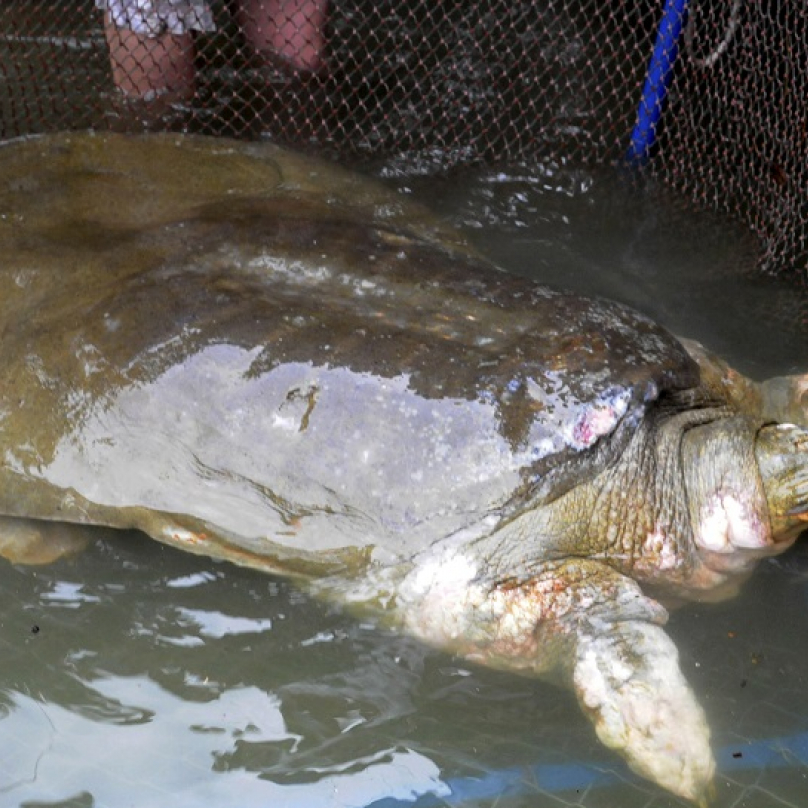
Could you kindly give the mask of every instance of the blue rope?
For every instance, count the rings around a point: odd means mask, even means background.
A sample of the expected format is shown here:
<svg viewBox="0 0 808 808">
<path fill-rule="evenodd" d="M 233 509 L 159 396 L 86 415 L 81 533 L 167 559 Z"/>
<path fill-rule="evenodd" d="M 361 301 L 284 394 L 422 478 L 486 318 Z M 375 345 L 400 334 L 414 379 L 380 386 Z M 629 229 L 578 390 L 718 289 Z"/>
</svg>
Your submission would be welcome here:
<svg viewBox="0 0 808 808">
<path fill-rule="evenodd" d="M 666 0 L 653 51 L 649 64 L 641 100 L 638 108 L 637 122 L 632 133 L 630 145 L 626 155 L 627 162 L 638 167 L 646 162 L 656 137 L 656 130 L 664 105 L 678 50 L 678 41 L 686 19 L 688 0 Z"/>
<path fill-rule="evenodd" d="M 639 780 L 624 764 L 599 766 L 595 764 L 571 763 L 571 764 L 512 767 L 491 771 L 480 776 L 451 778 L 444 782 L 450 793 L 442 797 L 427 793 L 408 799 L 389 797 L 374 801 L 366 808 L 441 808 L 471 804 L 477 801 L 506 796 L 523 796 L 540 793 L 558 793 L 612 785 Z M 721 772 L 783 768 L 808 765 L 808 731 L 794 735 L 723 747 L 716 755 L 717 768 Z"/>
</svg>

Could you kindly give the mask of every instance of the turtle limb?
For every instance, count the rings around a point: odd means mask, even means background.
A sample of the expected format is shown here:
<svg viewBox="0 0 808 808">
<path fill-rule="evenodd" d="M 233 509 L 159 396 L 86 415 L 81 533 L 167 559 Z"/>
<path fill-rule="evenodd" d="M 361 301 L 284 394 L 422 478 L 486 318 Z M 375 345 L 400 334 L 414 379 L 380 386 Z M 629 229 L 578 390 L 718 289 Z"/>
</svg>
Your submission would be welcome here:
<svg viewBox="0 0 808 808">
<path fill-rule="evenodd" d="M 638 621 L 616 623 L 605 632 L 580 631 L 576 649 L 573 676 L 574 689 L 580 705 L 593 724 L 601 742 L 623 755 L 634 771 L 676 794 L 700 805 L 706 805 L 711 788 L 715 765 L 709 742 L 709 731 L 703 711 L 679 668 L 677 651 L 673 643 L 660 627 Z"/>
<path fill-rule="evenodd" d="M 419 567 L 397 595 L 405 625 L 413 634 L 475 662 L 521 674 L 548 677 L 572 688 L 602 742 L 622 755 L 633 770 L 675 794 L 702 805 L 711 787 L 714 765 L 705 716 L 679 668 L 676 648 L 661 627 L 667 621 L 667 612 L 659 603 L 643 594 L 638 583 L 596 559 L 575 557 L 536 563 L 529 578 L 488 583 L 481 582 L 475 562 L 463 552 L 450 552 Z"/>
<path fill-rule="evenodd" d="M 53 522 L 5 516 L 0 516 L 0 556 L 15 564 L 37 565 L 50 563 L 60 558 L 73 556 L 84 550 L 92 539 L 92 529 L 85 526 L 58 522 Z"/>
<path fill-rule="evenodd" d="M 559 617 L 561 625 L 573 640 L 573 649 L 561 668 L 571 683 L 582 710 L 592 722 L 600 741 L 624 757 L 632 770 L 679 796 L 703 806 L 711 789 L 715 766 L 706 718 L 679 666 L 677 649 L 661 626 L 668 616 L 658 603 L 644 595 L 636 582 L 595 561 L 574 559 L 568 562 L 576 570 L 585 572 L 581 590 L 582 599 L 578 607 Z M 543 627 L 544 632 L 557 630 L 553 625 Z"/>
</svg>

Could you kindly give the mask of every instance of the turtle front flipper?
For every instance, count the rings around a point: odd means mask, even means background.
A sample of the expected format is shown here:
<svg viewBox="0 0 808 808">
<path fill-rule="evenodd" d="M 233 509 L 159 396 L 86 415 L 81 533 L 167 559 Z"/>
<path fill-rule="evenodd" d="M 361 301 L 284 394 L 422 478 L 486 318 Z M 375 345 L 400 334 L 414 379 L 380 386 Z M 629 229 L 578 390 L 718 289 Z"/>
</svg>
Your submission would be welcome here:
<svg viewBox="0 0 808 808">
<path fill-rule="evenodd" d="M 571 682 L 581 708 L 593 724 L 601 743 L 621 754 L 635 772 L 683 798 L 704 805 L 712 784 L 715 767 L 706 717 L 679 667 L 677 648 L 660 625 L 668 619 L 663 607 L 643 594 L 636 582 L 595 561 L 574 559 L 566 563 L 565 579 L 575 582 L 577 605 L 557 620 L 572 639 L 570 658 L 559 660 L 561 671 Z M 546 633 L 557 630 L 553 624 L 541 628 Z"/>
<path fill-rule="evenodd" d="M 700 805 L 705 804 L 712 785 L 714 761 L 709 742 L 709 731 L 703 711 L 679 668 L 677 651 L 672 641 L 659 626 L 631 619 L 592 632 L 588 626 L 579 631 L 572 674 L 575 691 L 580 705 L 594 725 L 600 741 L 623 755 L 634 771 L 676 794 Z"/>
<path fill-rule="evenodd" d="M 580 705 L 593 724 L 601 741 L 624 757 L 633 770 L 675 794 L 701 804 L 711 788 L 714 766 L 705 715 L 679 668 L 677 649 L 661 627 L 667 620 L 667 610 L 644 594 L 636 582 L 596 559 L 572 557 L 535 564 L 528 577 L 492 583 L 480 578 L 474 560 L 462 550 L 432 554 L 414 569 L 397 594 L 397 607 L 408 630 L 422 639 L 487 666 L 559 681 L 575 690 Z"/>
</svg>

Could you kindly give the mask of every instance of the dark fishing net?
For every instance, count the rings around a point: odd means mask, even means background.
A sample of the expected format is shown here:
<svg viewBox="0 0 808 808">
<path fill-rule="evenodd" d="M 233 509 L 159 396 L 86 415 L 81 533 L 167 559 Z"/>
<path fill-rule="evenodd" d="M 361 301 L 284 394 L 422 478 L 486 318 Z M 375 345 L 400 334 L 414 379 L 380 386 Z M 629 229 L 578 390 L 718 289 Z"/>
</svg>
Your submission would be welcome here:
<svg viewBox="0 0 808 808">
<path fill-rule="evenodd" d="M 274 0 L 289 11 L 321 14 L 312 29 L 326 44 L 313 75 L 284 68 L 268 49 L 256 51 L 254 10 L 265 0 L 214 0 L 209 7 L 191 0 L 185 4 L 211 14 L 187 40 L 193 49 L 195 84 L 181 93 L 158 93 L 123 94 L 114 84 L 101 12 L 91 0 L 7 0 L 0 5 L 0 134 L 2 138 L 64 128 L 175 129 L 250 138 L 263 137 L 316 148 L 343 157 L 416 154 L 423 164 L 442 168 L 473 162 L 536 160 L 589 165 L 619 162 L 626 152 L 663 9 L 663 0 L 445 0 L 331 0 Z M 808 274 L 806 227 L 808 215 L 808 18 L 804 4 L 780 0 L 689 0 L 689 23 L 677 40 L 679 52 L 646 169 L 699 205 L 741 219 L 760 239 L 760 268 L 804 282 Z M 108 0 L 111 8 L 135 7 L 135 0 Z M 272 43 L 292 29 L 276 22 Z M 129 56 L 131 66 L 144 56 L 133 51 Z M 160 0 L 170 9 L 177 0 Z M 166 38 L 151 41 L 151 51 Z"/>
</svg>

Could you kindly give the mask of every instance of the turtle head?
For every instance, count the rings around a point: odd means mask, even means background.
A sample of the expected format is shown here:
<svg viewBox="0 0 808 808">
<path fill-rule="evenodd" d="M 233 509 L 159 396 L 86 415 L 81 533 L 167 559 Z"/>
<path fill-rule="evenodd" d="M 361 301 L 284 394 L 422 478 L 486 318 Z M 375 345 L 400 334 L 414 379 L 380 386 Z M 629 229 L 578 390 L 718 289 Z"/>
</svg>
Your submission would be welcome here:
<svg viewBox="0 0 808 808">
<path fill-rule="evenodd" d="M 772 536 L 778 543 L 796 538 L 802 530 L 808 529 L 808 429 L 790 424 L 767 425 L 758 432 L 755 443 L 755 453 L 766 498 Z"/>
<path fill-rule="evenodd" d="M 774 377 L 762 382 L 759 386 L 762 404 L 762 414 L 765 419 L 783 423 L 790 423 L 808 426 L 808 374 Z"/>
<path fill-rule="evenodd" d="M 743 416 L 720 418 L 685 432 L 681 446 L 685 485 L 694 540 L 700 556 L 710 569 L 726 572 L 750 570 L 755 559 L 780 552 L 788 547 L 808 525 L 808 429 L 791 424 L 769 424 L 762 426 Z"/>
</svg>

